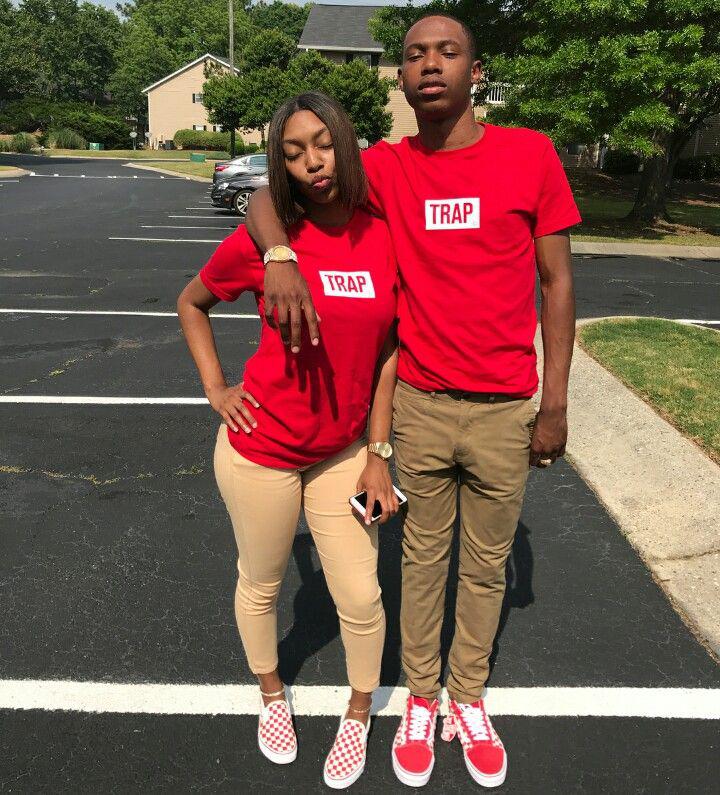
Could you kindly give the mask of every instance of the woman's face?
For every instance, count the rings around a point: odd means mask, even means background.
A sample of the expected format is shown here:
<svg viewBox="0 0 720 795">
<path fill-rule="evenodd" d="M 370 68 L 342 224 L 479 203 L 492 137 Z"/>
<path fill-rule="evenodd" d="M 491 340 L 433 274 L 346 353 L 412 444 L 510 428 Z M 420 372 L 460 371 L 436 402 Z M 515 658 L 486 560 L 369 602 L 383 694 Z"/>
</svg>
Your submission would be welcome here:
<svg viewBox="0 0 720 795">
<path fill-rule="evenodd" d="M 335 200 L 339 194 L 335 174 L 335 156 L 332 139 L 328 130 L 322 121 L 311 111 L 303 110 L 295 113 L 290 117 L 285 126 L 282 139 L 283 150 L 286 167 L 298 190 L 307 199 L 320 204 L 328 204 Z"/>
</svg>

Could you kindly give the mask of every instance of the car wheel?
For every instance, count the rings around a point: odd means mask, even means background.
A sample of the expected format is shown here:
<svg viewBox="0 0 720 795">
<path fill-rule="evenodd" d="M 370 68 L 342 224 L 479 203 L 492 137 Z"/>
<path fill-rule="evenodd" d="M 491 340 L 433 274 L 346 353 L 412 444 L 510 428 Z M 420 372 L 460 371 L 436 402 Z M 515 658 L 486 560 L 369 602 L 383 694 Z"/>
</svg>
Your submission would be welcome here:
<svg viewBox="0 0 720 795">
<path fill-rule="evenodd" d="M 237 214 L 244 217 L 247 213 L 249 199 L 253 191 L 244 189 L 237 192 L 233 198 L 233 208 Z"/>
</svg>

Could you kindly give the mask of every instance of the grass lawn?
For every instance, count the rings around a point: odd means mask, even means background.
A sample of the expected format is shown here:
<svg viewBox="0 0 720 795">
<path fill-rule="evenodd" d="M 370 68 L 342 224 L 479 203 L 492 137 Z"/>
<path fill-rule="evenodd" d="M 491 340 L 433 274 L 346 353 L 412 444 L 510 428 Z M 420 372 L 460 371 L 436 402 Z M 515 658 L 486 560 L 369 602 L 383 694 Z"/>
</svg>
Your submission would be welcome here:
<svg viewBox="0 0 720 795">
<path fill-rule="evenodd" d="M 653 318 L 634 319 L 606 320 L 582 326 L 579 331 L 579 342 L 583 348 L 681 431 L 702 447 L 716 462 L 720 463 L 720 332 Z"/>
<path fill-rule="evenodd" d="M 205 177 L 212 179 L 214 168 L 214 162 L 197 163 L 195 162 L 170 162 L 164 163 L 154 162 L 147 165 L 152 165 L 163 169 L 163 171 L 172 171 L 181 174 L 186 174 Z"/>
<path fill-rule="evenodd" d="M 0 165 L 0 172 L 3 171 L 15 170 L 17 168 L 14 166 Z"/>
<path fill-rule="evenodd" d="M 144 160 L 184 159 L 189 160 L 191 150 L 105 150 L 81 150 L 59 149 L 46 149 L 43 153 L 47 156 L 68 156 L 94 158 L 122 158 Z M 229 153 L 223 152 L 210 151 L 197 153 L 204 154 L 208 160 L 224 160 L 229 159 Z"/>
<path fill-rule="evenodd" d="M 653 226 L 631 224 L 623 219 L 632 207 L 638 180 L 638 176 L 614 177 L 589 169 L 569 169 L 568 174 L 583 220 L 573 233 L 575 239 L 593 241 L 623 240 L 629 242 L 652 242 L 681 245 L 720 246 L 720 183 L 695 183 L 675 181 L 667 207 L 673 222 L 661 222 Z"/>
</svg>

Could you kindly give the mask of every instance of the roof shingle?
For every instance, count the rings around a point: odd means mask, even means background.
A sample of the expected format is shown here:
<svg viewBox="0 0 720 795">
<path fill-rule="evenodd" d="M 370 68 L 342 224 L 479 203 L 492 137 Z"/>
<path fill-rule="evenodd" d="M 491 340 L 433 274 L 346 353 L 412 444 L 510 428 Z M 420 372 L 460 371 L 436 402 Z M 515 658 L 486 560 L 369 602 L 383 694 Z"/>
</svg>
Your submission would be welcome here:
<svg viewBox="0 0 720 795">
<path fill-rule="evenodd" d="M 301 48 L 324 48 L 357 50 L 383 52 L 383 46 L 372 38 L 368 28 L 368 20 L 378 10 L 378 6 L 358 5 L 330 5 L 316 4 L 312 7 L 298 45 Z"/>
</svg>

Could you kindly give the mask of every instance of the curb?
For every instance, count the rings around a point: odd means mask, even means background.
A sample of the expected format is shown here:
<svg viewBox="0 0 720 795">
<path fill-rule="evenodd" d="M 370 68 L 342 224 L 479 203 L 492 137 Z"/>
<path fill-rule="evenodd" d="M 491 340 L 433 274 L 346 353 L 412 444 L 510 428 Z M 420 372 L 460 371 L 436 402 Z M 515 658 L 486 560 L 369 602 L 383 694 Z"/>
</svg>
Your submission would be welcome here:
<svg viewBox="0 0 720 795">
<path fill-rule="evenodd" d="M 212 183 L 212 179 L 195 175 L 190 175 L 179 172 L 161 168 L 134 163 L 126 162 L 123 167 L 135 168 L 136 169 L 150 171 L 172 176 L 176 178 L 202 182 L 207 183 Z"/>
<path fill-rule="evenodd" d="M 613 256 L 634 256 L 665 257 L 685 259 L 697 259 L 720 260 L 720 247 L 708 246 L 689 246 L 669 244 L 606 242 L 588 242 L 571 239 L 571 253 L 576 254 L 589 254 Z"/>
<path fill-rule="evenodd" d="M 720 468 L 696 446 L 576 344 L 574 349 L 568 398 L 568 422 L 570 431 L 566 454 L 573 466 L 593 491 L 647 566 L 677 612 L 715 659 L 720 658 Z M 540 374 L 542 378 L 542 342 L 539 331 L 536 338 Z M 595 318 L 581 321 L 579 325 L 611 318 Z"/>
<path fill-rule="evenodd" d="M 30 171 L 25 169 L 19 168 L 13 169 L 0 171 L 0 181 L 6 178 L 14 178 L 24 176 L 30 173 Z"/>
</svg>

